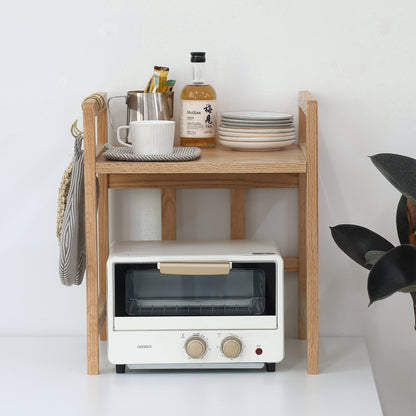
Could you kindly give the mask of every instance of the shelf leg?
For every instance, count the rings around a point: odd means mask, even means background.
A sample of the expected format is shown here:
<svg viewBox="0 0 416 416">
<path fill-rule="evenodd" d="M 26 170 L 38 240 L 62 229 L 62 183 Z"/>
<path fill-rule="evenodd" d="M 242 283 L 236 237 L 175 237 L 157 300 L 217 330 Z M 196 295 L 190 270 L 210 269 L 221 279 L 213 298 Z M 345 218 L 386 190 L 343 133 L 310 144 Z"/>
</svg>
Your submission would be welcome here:
<svg viewBox="0 0 416 416">
<path fill-rule="evenodd" d="M 177 236 L 176 232 L 177 228 L 176 215 L 176 189 L 172 188 L 161 188 L 161 234 L 162 240 L 176 240 Z"/>
<path fill-rule="evenodd" d="M 307 107 L 307 118 L 306 135 L 308 142 L 308 165 L 306 187 L 307 213 L 307 229 L 306 233 L 307 243 L 307 315 L 308 316 L 307 327 L 308 374 L 319 374 L 319 320 L 318 261 L 318 138 L 317 101 L 309 101 Z"/>
<path fill-rule="evenodd" d="M 299 335 L 301 339 L 306 336 L 307 344 L 307 374 L 318 374 L 319 370 L 319 314 L 318 291 L 318 124 L 317 101 L 313 99 L 310 93 L 300 93 L 307 100 L 302 99 L 302 104 L 299 109 L 299 144 L 305 153 L 307 165 L 306 173 L 299 175 L 299 313 Z M 306 318 L 306 329 L 302 317 L 302 311 Z"/>
<path fill-rule="evenodd" d="M 307 275 L 306 266 L 307 268 L 306 259 L 307 254 L 306 251 L 306 210 L 307 212 L 306 203 L 306 175 L 304 174 L 299 175 L 298 208 L 298 225 L 299 229 L 298 234 L 298 255 L 299 259 L 298 270 L 298 335 L 299 339 L 306 340 L 307 337 L 306 332 L 306 322 L 307 318 L 306 313 L 306 283 Z"/>
<path fill-rule="evenodd" d="M 86 243 L 86 275 L 87 319 L 87 352 L 88 374 L 99 374 L 99 345 L 98 322 L 98 277 L 97 246 L 97 196 L 95 166 L 95 128 L 94 105 L 90 103 L 83 103 L 84 123 L 84 176 L 85 198 L 85 221 Z"/>
<path fill-rule="evenodd" d="M 109 237 L 108 214 L 108 174 L 98 174 L 99 186 L 98 215 L 98 227 L 99 275 L 99 293 L 101 299 L 106 299 L 106 263 L 108 258 L 109 248 Z M 107 109 L 105 109 L 97 115 L 97 142 L 101 144 L 107 143 L 108 139 Z M 102 325 L 100 333 L 100 339 L 104 341 L 107 340 L 107 323 L 105 319 Z"/>
<path fill-rule="evenodd" d="M 98 218 L 99 256 L 99 293 L 101 298 L 106 299 L 106 263 L 108 258 L 109 248 L 109 239 L 108 216 L 108 174 L 98 174 L 99 184 Z M 106 318 L 100 332 L 100 340 L 107 341 L 107 331 Z"/>
<path fill-rule="evenodd" d="M 233 240 L 245 239 L 246 206 L 246 190 L 238 188 L 239 189 L 230 189 L 230 239 Z"/>
</svg>

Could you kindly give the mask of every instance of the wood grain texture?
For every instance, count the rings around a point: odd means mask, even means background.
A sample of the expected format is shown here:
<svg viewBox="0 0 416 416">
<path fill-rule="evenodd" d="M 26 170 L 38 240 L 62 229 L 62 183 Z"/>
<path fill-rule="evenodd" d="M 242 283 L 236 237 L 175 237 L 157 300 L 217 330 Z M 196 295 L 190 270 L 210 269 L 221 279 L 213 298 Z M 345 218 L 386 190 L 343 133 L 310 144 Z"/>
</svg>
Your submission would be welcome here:
<svg viewBox="0 0 416 416">
<path fill-rule="evenodd" d="M 103 173 L 154 174 L 161 173 L 174 174 L 225 173 L 237 174 L 246 173 L 301 173 L 306 171 L 306 161 L 304 156 L 298 145 L 292 145 L 279 151 L 265 152 L 241 152 L 229 150 L 221 146 L 210 149 L 202 149 L 201 157 L 197 160 L 184 162 L 135 162 L 113 161 L 105 160 L 101 153 L 101 151 L 97 159 L 97 173 Z"/>
<path fill-rule="evenodd" d="M 298 301 L 298 309 L 299 317 L 298 315 L 299 323 L 299 329 L 305 333 L 305 338 L 299 338 L 302 339 L 306 339 L 306 328 L 307 324 L 306 305 L 307 304 L 306 297 L 306 292 L 303 297 L 303 294 L 299 296 Z"/>
<path fill-rule="evenodd" d="M 283 257 L 284 263 L 284 271 L 287 273 L 294 273 L 298 272 L 298 257 Z"/>
<path fill-rule="evenodd" d="M 98 245 L 99 257 L 98 255 L 99 263 L 99 295 L 105 298 L 106 296 L 106 264 L 109 252 L 109 234 L 108 201 L 108 175 L 104 174 L 98 174 L 99 186 L 98 215 Z M 103 325 L 100 332 L 100 339 L 104 341 L 107 340 L 107 326 Z"/>
<path fill-rule="evenodd" d="M 271 188 L 296 188 L 298 185 L 298 174 L 261 174 L 257 173 L 245 174 L 184 174 L 177 175 L 167 174 L 130 174 L 114 173 L 109 175 L 109 188 L 191 188 Z"/>
<path fill-rule="evenodd" d="M 306 172 L 299 175 L 299 181 L 298 185 L 299 189 L 298 194 L 298 256 L 299 260 L 298 269 L 298 335 L 299 339 L 306 340 L 306 321 L 302 315 L 305 314 L 306 308 L 306 236 L 306 212 L 307 208 L 306 203 Z M 307 159 L 306 138 L 306 115 L 301 105 L 302 97 L 301 99 L 302 91 L 299 98 L 299 122 L 298 129 L 299 145 L 303 154 Z M 305 299 L 304 309 L 302 310 L 301 299 Z"/>
<path fill-rule="evenodd" d="M 245 239 L 245 233 L 246 211 L 246 189 L 230 189 L 230 240 L 240 240 Z"/>
<path fill-rule="evenodd" d="M 306 174 L 299 175 L 298 207 L 298 260 L 299 258 L 298 267 L 298 335 L 299 339 L 306 339 L 306 328 L 305 324 L 306 322 L 302 317 L 302 313 L 305 313 L 306 309 L 306 300 L 305 303 L 305 309 L 302 310 L 301 299 L 306 299 L 306 292 L 307 288 L 306 281 L 307 277 L 306 258 L 306 212 L 307 208 L 306 201 Z"/>
<path fill-rule="evenodd" d="M 108 174 L 98 174 L 99 186 L 98 211 L 98 228 L 99 274 L 99 294 L 100 298 L 106 298 L 106 263 L 108 258 L 109 248 L 109 235 L 108 212 Z M 108 140 L 108 134 L 107 109 L 106 107 L 96 116 L 97 130 L 97 143 L 102 144 L 106 144 Z M 99 325 L 100 329 L 100 339 L 104 341 L 107 340 L 107 326 L 105 323 L 105 308 L 104 310 L 104 325 Z M 102 97 L 106 104 L 106 93 Z"/>
<path fill-rule="evenodd" d="M 108 139 L 108 133 L 107 112 L 107 108 L 104 108 L 97 116 L 97 143 L 102 145 L 107 143 Z"/>
<path fill-rule="evenodd" d="M 299 94 L 299 107 L 303 112 L 306 116 L 308 110 L 307 109 L 308 105 L 313 102 L 315 102 L 316 104 L 317 101 L 312 95 L 310 91 L 300 91 Z"/>
<path fill-rule="evenodd" d="M 161 188 L 161 234 L 162 240 L 176 240 L 177 231 L 176 210 L 176 189 L 168 188 Z"/>
<path fill-rule="evenodd" d="M 309 374 L 317 374 L 319 371 L 319 316 L 318 283 L 318 275 L 319 271 L 318 266 L 318 110 L 316 101 L 312 98 L 307 101 L 306 143 L 307 149 L 306 201 L 306 262 L 307 278 L 306 282 L 307 286 L 306 290 L 307 296 L 307 355 L 308 359 L 307 364 L 307 369 Z"/>
<path fill-rule="evenodd" d="M 300 107 L 299 106 L 299 110 L 298 115 L 299 115 L 298 124 L 298 140 L 300 149 L 306 160 L 307 155 L 306 154 L 306 144 L 305 146 L 306 140 L 306 115 Z"/>
<path fill-rule="evenodd" d="M 106 295 L 104 294 L 105 295 L 100 294 L 98 298 L 98 331 L 102 330 L 102 326 L 104 325 L 106 318 Z"/>
<path fill-rule="evenodd" d="M 299 283 L 298 287 L 299 295 L 299 314 L 298 318 L 300 339 L 306 337 L 307 343 L 307 370 L 309 374 L 317 374 L 319 370 L 319 311 L 318 288 L 318 121 L 317 102 L 310 92 L 302 91 L 299 95 L 299 146 L 306 159 L 307 166 L 306 173 L 299 175 Z"/>
<path fill-rule="evenodd" d="M 98 295 L 97 232 L 97 197 L 96 193 L 95 152 L 95 109 L 96 103 L 88 100 L 82 104 L 83 114 L 84 138 L 84 175 L 85 197 L 85 220 L 86 242 L 86 269 L 87 325 L 87 338 L 88 374 L 98 374 L 99 370 L 98 306 Z"/>
</svg>

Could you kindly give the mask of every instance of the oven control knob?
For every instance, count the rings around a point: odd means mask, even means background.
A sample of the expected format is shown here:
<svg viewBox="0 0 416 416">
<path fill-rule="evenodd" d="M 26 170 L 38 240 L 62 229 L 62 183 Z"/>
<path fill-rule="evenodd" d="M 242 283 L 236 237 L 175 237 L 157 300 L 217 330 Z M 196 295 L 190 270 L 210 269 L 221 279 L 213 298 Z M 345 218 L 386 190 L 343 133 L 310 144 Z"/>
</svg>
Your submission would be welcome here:
<svg viewBox="0 0 416 416">
<path fill-rule="evenodd" d="M 221 344 L 221 349 L 224 355 L 228 358 L 235 358 L 239 356 L 242 350 L 242 346 L 241 342 L 237 337 L 233 336 L 229 336 L 224 339 Z"/>
<path fill-rule="evenodd" d="M 188 355 L 193 358 L 199 358 L 203 356 L 206 350 L 206 345 L 205 341 L 201 337 L 195 336 L 188 339 L 185 344 L 185 349 Z"/>
</svg>

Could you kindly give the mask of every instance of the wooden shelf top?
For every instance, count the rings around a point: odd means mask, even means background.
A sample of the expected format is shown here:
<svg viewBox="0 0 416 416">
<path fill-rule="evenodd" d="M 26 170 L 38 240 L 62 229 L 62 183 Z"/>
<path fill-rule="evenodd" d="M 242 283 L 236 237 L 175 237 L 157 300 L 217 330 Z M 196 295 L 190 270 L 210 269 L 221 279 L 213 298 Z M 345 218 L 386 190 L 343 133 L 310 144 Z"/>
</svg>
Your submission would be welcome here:
<svg viewBox="0 0 416 416">
<path fill-rule="evenodd" d="M 219 145 L 218 147 L 210 149 L 202 149 L 201 157 L 193 161 L 179 162 L 129 162 L 107 161 L 102 155 L 103 145 L 97 145 L 96 173 L 117 174 L 123 173 L 138 174 L 211 174 L 215 173 L 222 174 L 263 173 L 302 173 L 306 172 L 306 161 L 303 150 L 295 144 L 278 151 L 260 152 L 232 151 Z"/>
</svg>

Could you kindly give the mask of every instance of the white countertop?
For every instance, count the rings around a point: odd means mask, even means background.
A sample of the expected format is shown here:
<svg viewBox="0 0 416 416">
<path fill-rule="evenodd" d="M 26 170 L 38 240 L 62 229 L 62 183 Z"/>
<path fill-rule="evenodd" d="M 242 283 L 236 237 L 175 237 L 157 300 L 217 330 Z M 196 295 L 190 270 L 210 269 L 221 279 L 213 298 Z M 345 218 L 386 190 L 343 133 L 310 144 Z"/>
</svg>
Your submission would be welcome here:
<svg viewBox="0 0 416 416">
<path fill-rule="evenodd" d="M 46 415 L 128 415 L 133 414 L 150 415 L 230 415 L 299 415 L 339 416 L 363 415 L 370 416 L 382 414 L 365 344 L 362 338 L 320 338 L 320 375 L 306 375 L 306 342 L 292 339 L 286 340 L 286 359 L 278 365 L 276 373 L 268 373 L 262 370 L 138 370 L 116 375 L 114 367 L 105 360 L 106 342 L 101 343 L 102 351 L 99 376 L 86 376 L 86 337 L 47 337 L 41 338 L 0 338 L 0 350 L 2 361 L 0 376 L 1 393 L 0 414 L 7 415 L 39 414 Z"/>
</svg>

